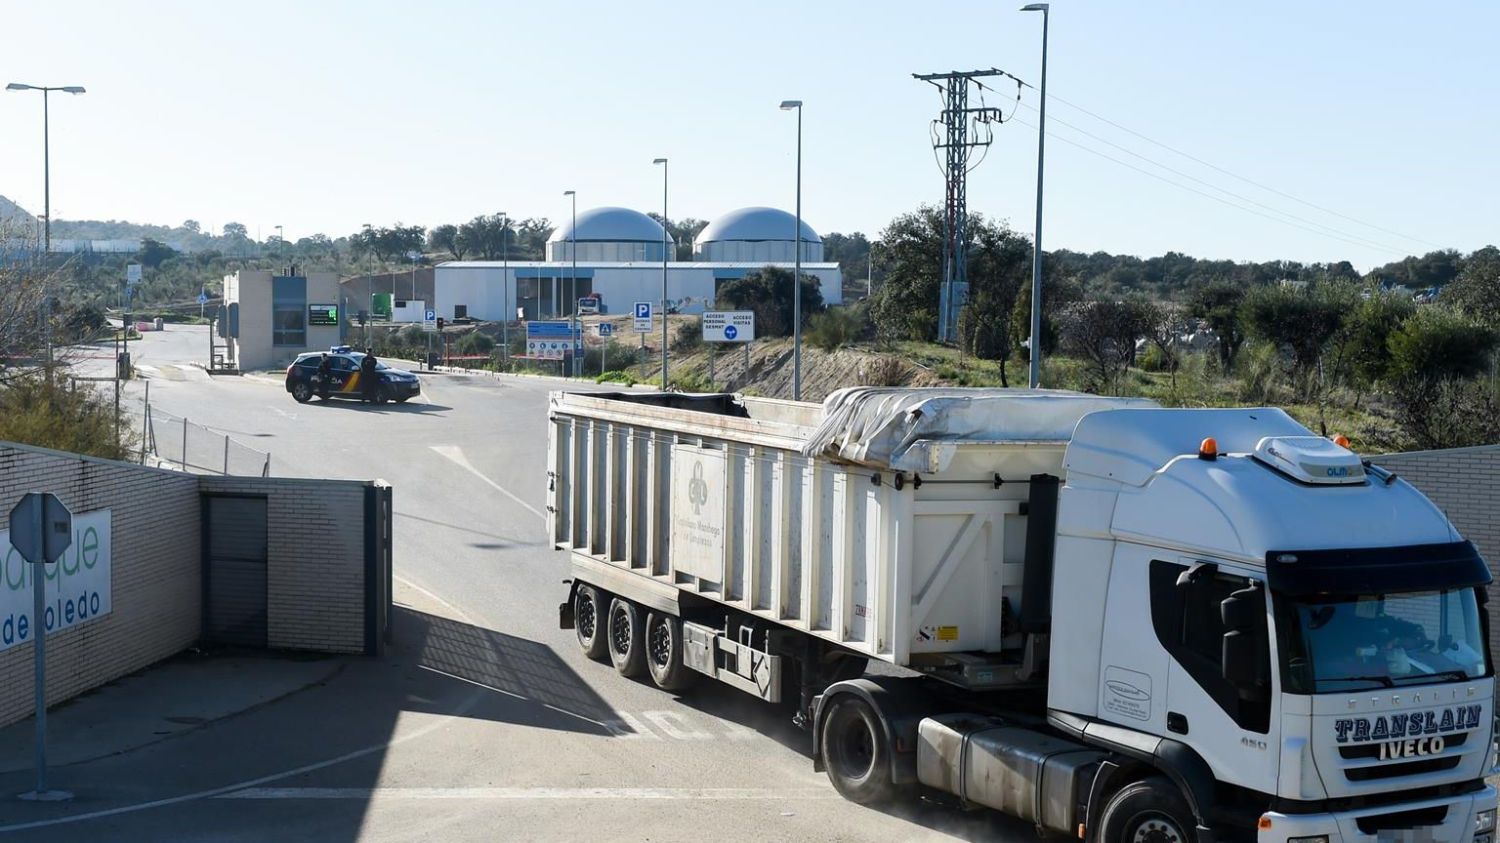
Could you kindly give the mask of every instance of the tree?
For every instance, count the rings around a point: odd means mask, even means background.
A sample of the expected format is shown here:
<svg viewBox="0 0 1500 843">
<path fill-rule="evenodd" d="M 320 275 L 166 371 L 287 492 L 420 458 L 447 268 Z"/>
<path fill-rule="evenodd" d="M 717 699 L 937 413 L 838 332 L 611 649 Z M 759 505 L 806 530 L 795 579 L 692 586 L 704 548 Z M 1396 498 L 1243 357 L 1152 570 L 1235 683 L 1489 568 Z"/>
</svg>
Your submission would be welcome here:
<svg viewBox="0 0 1500 843">
<path fill-rule="evenodd" d="M 1030 280 L 1031 248 L 1029 240 L 1005 227 L 985 224 L 983 220 L 977 220 L 973 230 L 975 243 L 970 248 L 969 274 L 970 286 L 969 298 L 959 314 L 957 329 L 960 346 L 978 358 L 995 360 L 999 363 L 1002 386 L 1009 387 L 1007 362 L 1016 345 L 1011 319 L 1020 290 Z"/>
<path fill-rule="evenodd" d="M 1355 388 L 1357 396 L 1386 377 L 1391 361 L 1388 339 L 1414 312 L 1415 306 L 1410 297 L 1403 293 L 1385 291 L 1376 286 L 1365 291 L 1330 342 L 1333 380 L 1346 382 Z"/>
<path fill-rule="evenodd" d="M 1105 299 L 1090 299 L 1068 305 L 1061 314 L 1060 332 L 1063 348 L 1083 361 L 1087 389 L 1098 394 L 1112 394 L 1118 391 L 1119 380 L 1134 359 L 1136 340 L 1147 332 L 1150 324 L 1149 305 L 1142 299 L 1111 300 Z"/>
<path fill-rule="evenodd" d="M 138 261 L 147 267 L 154 269 L 160 267 L 162 263 L 176 255 L 175 250 L 163 243 L 151 238 L 145 238 L 142 242 L 141 249 L 135 254 Z"/>
<path fill-rule="evenodd" d="M 1221 370 L 1226 374 L 1232 370 L 1237 355 L 1246 338 L 1240 315 L 1240 306 L 1245 296 L 1245 286 L 1220 278 L 1195 287 L 1189 295 L 1187 310 L 1189 314 L 1204 321 L 1216 336 L 1218 357 Z"/>
<path fill-rule="evenodd" d="M 222 233 L 223 237 L 231 239 L 248 239 L 248 230 L 243 224 L 235 222 L 231 222 L 224 225 L 222 229 Z"/>
<path fill-rule="evenodd" d="M 922 206 L 917 211 L 897 217 L 881 232 L 882 262 L 888 269 L 886 281 L 877 292 L 871 314 L 879 336 L 884 340 L 913 340 L 930 341 L 936 338 L 939 284 L 942 271 L 942 215 L 934 206 Z"/>
<path fill-rule="evenodd" d="M 1462 312 L 1500 330 L 1500 250 L 1491 245 L 1475 251 L 1465 260 L 1463 268 L 1454 282 L 1442 291 L 1441 300 L 1452 305 Z"/>
<path fill-rule="evenodd" d="M 1083 285 L 1075 278 L 1065 275 L 1064 267 L 1053 267 L 1044 254 L 1043 263 L 1041 333 L 1040 343 L 1044 355 L 1057 349 L 1060 333 L 1059 322 L 1060 314 L 1071 304 L 1083 298 Z M 1020 286 L 1011 315 L 1011 333 L 1021 358 L 1029 364 L 1032 311 L 1031 302 L 1032 285 L 1029 280 Z M 1031 269 L 1028 262 L 1028 276 Z"/>
<path fill-rule="evenodd" d="M 1184 328 L 1184 310 L 1181 305 L 1170 302 L 1144 302 L 1142 306 L 1143 332 L 1146 339 L 1159 353 L 1163 366 L 1169 373 L 1171 390 L 1175 396 L 1177 389 L 1177 372 L 1180 367 L 1181 348 L 1179 340 Z"/>
<path fill-rule="evenodd" d="M 1494 390 L 1475 376 L 1485 371 L 1497 343 L 1497 331 L 1440 305 L 1423 306 L 1389 336 L 1391 395 L 1397 421 L 1420 448 L 1445 448 L 1493 442 L 1500 437 L 1500 414 Z"/>
<path fill-rule="evenodd" d="M 737 279 L 726 281 L 716 291 L 716 301 L 733 309 L 752 310 L 755 314 L 757 336 L 786 336 L 792 332 L 794 304 L 791 271 L 778 267 L 766 266 Z M 801 312 L 804 322 L 813 314 L 822 310 L 824 306 L 818 279 L 804 274 L 801 280 Z"/>
<path fill-rule="evenodd" d="M 708 225 L 707 221 L 690 217 L 678 221 L 664 220 L 659 213 L 652 212 L 647 215 L 660 224 L 664 225 L 675 244 L 675 252 L 671 260 L 687 261 L 693 259 L 693 247 L 697 235 Z"/>
<path fill-rule="evenodd" d="M 468 238 L 460 236 L 459 228 L 452 224 L 443 224 L 433 228 L 428 236 L 428 251 L 447 251 L 457 260 L 463 260 L 466 249 Z"/>
<path fill-rule="evenodd" d="M 1248 334 L 1290 352 L 1293 375 L 1301 385 L 1303 394 L 1321 395 L 1322 379 L 1313 377 L 1321 365 L 1324 348 L 1342 326 L 1356 295 L 1349 285 L 1326 283 L 1301 287 L 1282 284 L 1260 287 L 1248 292 L 1241 307 L 1241 317 Z"/>
</svg>

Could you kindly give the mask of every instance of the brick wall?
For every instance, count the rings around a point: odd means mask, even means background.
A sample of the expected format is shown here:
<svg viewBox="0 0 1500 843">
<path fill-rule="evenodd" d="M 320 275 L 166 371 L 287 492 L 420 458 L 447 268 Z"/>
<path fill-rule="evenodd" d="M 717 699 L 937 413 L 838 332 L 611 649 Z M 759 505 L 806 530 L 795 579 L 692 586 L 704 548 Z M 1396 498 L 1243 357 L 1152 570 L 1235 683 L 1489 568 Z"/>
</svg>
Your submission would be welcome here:
<svg viewBox="0 0 1500 843">
<path fill-rule="evenodd" d="M 268 641 L 270 648 L 353 653 L 364 652 L 365 538 L 365 493 L 369 483 L 355 481 L 207 476 L 201 478 L 201 490 L 207 494 L 264 495 L 267 499 L 268 567 L 267 575 Z"/>
<path fill-rule="evenodd" d="M 1392 454 L 1373 458 L 1373 462 L 1394 472 L 1414 485 L 1443 510 L 1463 537 L 1473 542 L 1489 564 L 1496 579 L 1500 581 L 1500 445 Z M 1493 583 L 1490 587 L 1491 641 L 1492 652 L 1500 654 L 1500 589 Z"/>
<path fill-rule="evenodd" d="M 55 704 L 178 653 L 199 639 L 202 629 L 202 494 L 261 495 L 267 499 L 267 634 L 270 648 L 343 653 L 365 652 L 366 491 L 373 484 L 353 481 L 192 475 L 0 442 L 0 520 L 26 492 L 54 492 L 74 513 L 111 510 L 111 613 L 47 637 L 47 687 L 49 704 Z M 26 644 L 0 651 L 0 727 L 31 715 L 33 707 L 33 649 Z"/>
<path fill-rule="evenodd" d="M 112 567 L 112 613 L 51 635 L 47 642 L 47 689 L 49 701 L 56 703 L 178 653 L 198 639 L 201 621 L 200 532 L 198 479 L 191 475 L 0 443 L 0 518 L 7 517 L 11 506 L 26 492 L 52 492 L 75 513 L 111 509 Z M 33 648 L 27 644 L 0 651 L 0 726 L 29 716 L 33 708 Z"/>
</svg>

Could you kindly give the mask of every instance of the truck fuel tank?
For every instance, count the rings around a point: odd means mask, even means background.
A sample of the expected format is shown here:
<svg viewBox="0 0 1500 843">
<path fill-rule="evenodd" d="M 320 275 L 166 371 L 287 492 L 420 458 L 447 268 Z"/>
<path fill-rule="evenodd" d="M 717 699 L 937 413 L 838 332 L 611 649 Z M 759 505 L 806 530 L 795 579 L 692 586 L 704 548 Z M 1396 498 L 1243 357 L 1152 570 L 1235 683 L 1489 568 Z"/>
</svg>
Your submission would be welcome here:
<svg viewBox="0 0 1500 843">
<path fill-rule="evenodd" d="M 923 719 L 918 728 L 917 764 L 918 780 L 925 785 L 960 796 L 966 801 L 998 810 L 1047 829 L 1072 835 L 1084 816 L 1079 805 L 1085 801 L 1103 753 L 1068 740 L 1026 728 L 1006 725 L 1002 720 L 971 714 L 946 714 Z"/>
</svg>

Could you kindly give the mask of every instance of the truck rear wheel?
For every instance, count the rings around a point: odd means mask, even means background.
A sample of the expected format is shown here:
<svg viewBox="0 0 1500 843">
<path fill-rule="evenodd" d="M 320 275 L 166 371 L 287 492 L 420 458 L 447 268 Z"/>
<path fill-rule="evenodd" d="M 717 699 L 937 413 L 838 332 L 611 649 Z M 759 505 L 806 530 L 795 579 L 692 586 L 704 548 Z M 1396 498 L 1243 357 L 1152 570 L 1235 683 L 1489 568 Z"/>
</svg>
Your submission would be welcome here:
<svg viewBox="0 0 1500 843">
<path fill-rule="evenodd" d="M 692 685 L 699 674 L 683 664 L 683 633 L 680 619 L 664 613 L 652 611 L 648 614 L 645 629 L 645 659 L 647 669 L 654 683 L 660 688 L 669 692 L 683 690 Z"/>
<path fill-rule="evenodd" d="M 605 630 L 610 659 L 620 674 L 629 677 L 635 677 L 644 673 L 646 664 L 642 616 L 640 608 L 633 603 L 620 597 L 615 597 L 610 604 L 607 626 Z"/>
<path fill-rule="evenodd" d="M 869 704 L 853 695 L 843 695 L 835 702 L 822 727 L 821 750 L 829 778 L 838 792 L 847 799 L 859 804 L 872 804 L 889 801 L 895 793 L 888 745 L 878 716 Z"/>
<path fill-rule="evenodd" d="M 1189 843 L 1196 838 L 1196 821 L 1193 813 L 1177 788 L 1165 778 L 1152 777 L 1127 785 L 1115 793 L 1106 804 L 1100 822 L 1100 833 L 1097 839 L 1101 843 Z"/>
<path fill-rule="evenodd" d="M 574 627 L 578 642 L 583 653 L 589 658 L 595 660 L 603 660 L 608 654 L 605 626 L 606 611 L 602 596 L 592 585 L 580 584 L 575 592 L 574 603 Z"/>
</svg>

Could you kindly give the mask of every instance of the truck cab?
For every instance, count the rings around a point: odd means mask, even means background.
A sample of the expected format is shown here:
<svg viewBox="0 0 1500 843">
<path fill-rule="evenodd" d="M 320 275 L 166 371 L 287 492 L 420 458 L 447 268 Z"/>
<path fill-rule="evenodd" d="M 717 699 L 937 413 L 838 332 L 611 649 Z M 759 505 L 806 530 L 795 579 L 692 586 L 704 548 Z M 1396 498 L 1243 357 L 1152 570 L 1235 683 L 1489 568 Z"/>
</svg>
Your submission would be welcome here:
<svg viewBox="0 0 1500 843">
<path fill-rule="evenodd" d="M 1222 410 L 1120 409 L 1084 416 L 1069 443 L 1059 498 L 1047 698 L 1048 722 L 1064 734 L 1165 772 L 1190 803 L 1203 840 L 1209 827 L 1253 828 L 1258 841 L 1491 841 L 1497 792 L 1483 781 L 1495 763 L 1492 735 L 1494 681 L 1483 606 L 1489 568 L 1435 506 L 1408 484 L 1272 409 Z"/>
</svg>

